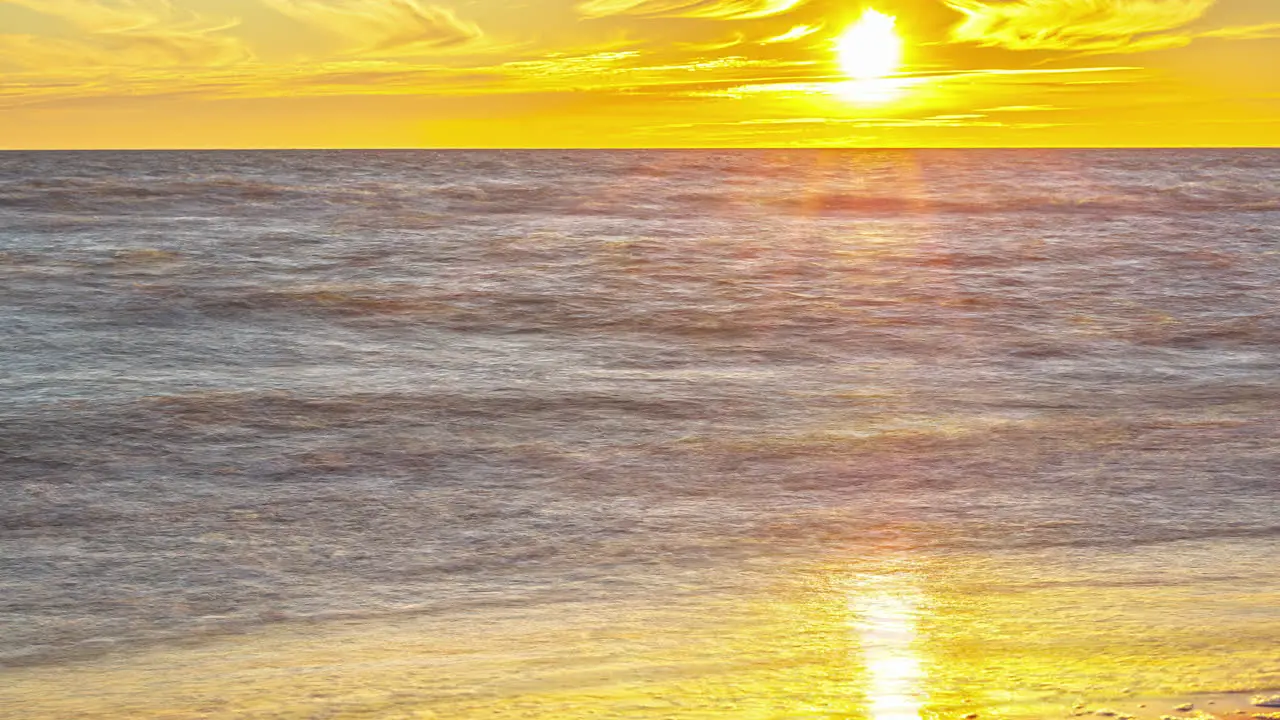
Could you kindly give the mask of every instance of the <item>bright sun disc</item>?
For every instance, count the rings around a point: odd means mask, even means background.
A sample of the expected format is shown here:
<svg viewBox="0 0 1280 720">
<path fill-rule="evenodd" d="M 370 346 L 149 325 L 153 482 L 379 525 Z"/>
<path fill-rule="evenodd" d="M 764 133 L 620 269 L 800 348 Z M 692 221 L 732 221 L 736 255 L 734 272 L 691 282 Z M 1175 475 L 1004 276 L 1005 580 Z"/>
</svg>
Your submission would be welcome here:
<svg viewBox="0 0 1280 720">
<path fill-rule="evenodd" d="M 899 69 L 903 52 L 903 42 L 894 29 L 896 18 L 868 8 L 857 23 L 848 28 L 837 42 L 837 50 L 840 66 L 845 73 L 856 80 L 867 80 L 886 77 L 895 73 Z"/>
</svg>

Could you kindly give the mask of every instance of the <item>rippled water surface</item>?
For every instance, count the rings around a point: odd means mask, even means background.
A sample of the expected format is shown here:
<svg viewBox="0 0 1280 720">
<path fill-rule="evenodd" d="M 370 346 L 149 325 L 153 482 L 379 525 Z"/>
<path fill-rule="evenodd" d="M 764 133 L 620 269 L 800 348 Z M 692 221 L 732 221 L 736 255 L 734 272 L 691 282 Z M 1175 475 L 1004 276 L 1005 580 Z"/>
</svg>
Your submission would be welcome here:
<svg viewBox="0 0 1280 720">
<path fill-rule="evenodd" d="M 1076 702 L 1280 688 L 1280 151 L 0 153 L 0 716 L 29 718 L 915 718 L 1066 715 Z"/>
</svg>

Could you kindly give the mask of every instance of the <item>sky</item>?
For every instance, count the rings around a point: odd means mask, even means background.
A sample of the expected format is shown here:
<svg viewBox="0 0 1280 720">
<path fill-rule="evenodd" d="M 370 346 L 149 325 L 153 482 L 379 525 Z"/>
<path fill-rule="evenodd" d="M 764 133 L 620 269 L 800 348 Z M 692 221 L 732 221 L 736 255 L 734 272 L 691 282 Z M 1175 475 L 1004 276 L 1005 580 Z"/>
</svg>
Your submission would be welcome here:
<svg viewBox="0 0 1280 720">
<path fill-rule="evenodd" d="M 1280 146 L 1280 0 L 0 0 L 0 149 L 374 147 L 847 147 Z M 837 48 L 869 10 L 889 16 L 902 48 L 901 62 L 886 76 L 853 80 Z"/>
</svg>

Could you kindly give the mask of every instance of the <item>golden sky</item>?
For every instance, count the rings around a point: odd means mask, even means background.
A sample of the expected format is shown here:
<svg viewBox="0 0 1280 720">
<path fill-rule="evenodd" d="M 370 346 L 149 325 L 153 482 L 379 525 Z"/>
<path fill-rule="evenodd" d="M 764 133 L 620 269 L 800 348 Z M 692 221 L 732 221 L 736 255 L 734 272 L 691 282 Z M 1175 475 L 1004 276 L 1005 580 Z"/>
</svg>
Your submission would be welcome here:
<svg viewBox="0 0 1280 720">
<path fill-rule="evenodd" d="M 1280 146 L 1280 0 L 0 0 L 0 148 L 315 147 L 1057 146 Z M 869 8 L 893 17 L 905 51 L 897 74 L 853 83 L 842 71 L 836 50 L 840 38 Z"/>
</svg>

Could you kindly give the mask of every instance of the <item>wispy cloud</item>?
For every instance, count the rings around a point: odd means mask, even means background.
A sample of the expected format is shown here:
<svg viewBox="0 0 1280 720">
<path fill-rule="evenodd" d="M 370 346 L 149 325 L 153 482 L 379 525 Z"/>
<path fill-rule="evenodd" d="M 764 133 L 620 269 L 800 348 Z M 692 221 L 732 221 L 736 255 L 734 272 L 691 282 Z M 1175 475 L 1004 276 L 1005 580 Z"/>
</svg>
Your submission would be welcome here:
<svg viewBox="0 0 1280 720">
<path fill-rule="evenodd" d="M 925 72 L 906 74 L 891 78 L 872 81 L 849 81 L 843 78 L 825 77 L 815 79 L 782 77 L 756 80 L 748 83 L 691 89 L 687 94 L 708 97 L 739 97 L 755 94 L 778 94 L 798 96 L 829 95 L 844 95 L 849 89 L 895 88 L 908 90 L 950 81 L 979 81 L 987 83 L 1018 84 L 1048 82 L 1067 85 L 1072 77 L 1105 74 L 1126 75 L 1143 70 L 1134 66 L 1109 66 L 1105 67 L 990 69 Z M 1053 109 L 1048 106 L 1031 106 L 1025 105 L 996 108 L 1003 111 Z M 800 63 L 789 63 L 794 67 Z"/>
<path fill-rule="evenodd" d="M 1014 2 L 995 2 L 991 0 L 943 0 L 947 5 L 963 14 L 965 19 L 952 29 L 951 40 L 958 42 L 969 42 L 1018 50 L 1052 50 L 1129 52 L 1185 45 L 1192 36 L 1171 32 L 1201 18 L 1216 0 L 1018 0 Z"/>
<path fill-rule="evenodd" d="M 240 40 L 223 32 L 238 25 L 235 19 L 213 20 L 175 8 L 166 0 L 4 0 L 42 14 L 56 17 L 80 29 L 75 37 L 52 37 L 0 32 L 0 55 L 9 65 L 31 70 L 66 68 L 92 68 L 100 71 L 123 67 L 212 66 L 223 65 L 250 58 L 250 53 Z"/>
<path fill-rule="evenodd" d="M 454 46 L 479 38 L 483 32 L 475 25 L 459 18 L 449 9 L 425 3 L 420 0 L 262 0 L 270 7 L 301 22 L 323 29 L 342 39 L 354 49 L 373 51 L 438 48 Z"/>
<path fill-rule="evenodd" d="M 761 44 L 776 44 L 793 42 L 818 32 L 823 27 L 820 25 L 796 25 L 786 32 L 760 41 Z"/>
<path fill-rule="evenodd" d="M 1199 37 L 1250 40 L 1280 38 L 1280 23 L 1270 23 L 1245 26 L 1237 26 L 1221 28 L 1200 33 Z"/>
<path fill-rule="evenodd" d="M 617 15 L 727 19 L 744 19 L 768 17 L 785 13 L 802 4 L 806 0 L 585 0 L 577 5 L 578 10 L 587 17 L 601 17 Z"/>
<path fill-rule="evenodd" d="M 800 124 L 823 125 L 840 125 L 858 127 L 950 127 L 973 126 L 1001 126 L 1005 123 L 987 120 L 985 115 L 977 114 L 957 114 L 955 115 L 940 115 L 918 118 L 900 118 L 894 117 L 872 118 L 799 118 L 761 119 L 739 121 L 730 124 L 741 125 L 789 125 Z"/>
<path fill-rule="evenodd" d="M 131 30 L 158 25 L 172 18 L 174 12 L 165 0 L 4 0 L 5 3 L 24 7 L 35 12 L 60 18 L 84 30 L 95 32 L 113 32 Z"/>
<path fill-rule="evenodd" d="M 626 63 L 634 61 L 641 54 L 636 51 L 605 51 L 578 55 L 553 54 L 542 58 L 507 62 L 500 66 L 503 71 L 514 76 L 529 78 L 570 78 L 593 77 L 599 80 L 623 71 Z"/>
<path fill-rule="evenodd" d="M 738 32 L 733 34 L 730 38 L 722 40 L 715 40 L 707 42 L 691 42 L 677 43 L 676 45 L 679 49 L 702 52 L 725 49 L 739 45 L 746 41 L 745 34 Z"/>
<path fill-rule="evenodd" d="M 977 109 L 977 112 L 986 113 L 1030 112 L 1040 112 L 1061 110 L 1062 108 L 1050 105 L 1006 105 L 994 107 Z"/>
</svg>

